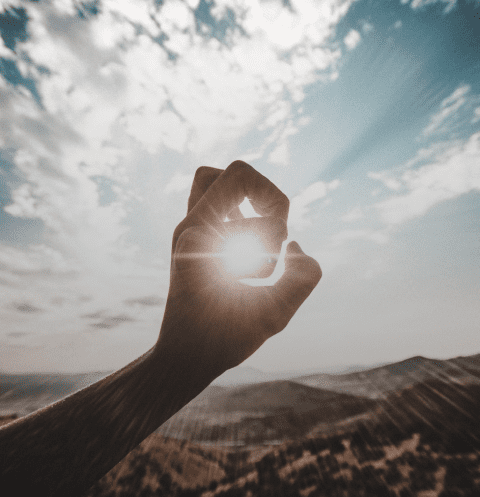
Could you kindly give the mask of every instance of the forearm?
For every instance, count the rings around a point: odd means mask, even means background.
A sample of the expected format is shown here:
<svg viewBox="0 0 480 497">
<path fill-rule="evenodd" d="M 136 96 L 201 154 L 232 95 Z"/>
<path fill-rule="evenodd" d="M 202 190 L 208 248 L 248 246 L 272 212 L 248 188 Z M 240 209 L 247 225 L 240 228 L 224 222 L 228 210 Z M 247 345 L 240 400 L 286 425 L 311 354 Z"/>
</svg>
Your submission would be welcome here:
<svg viewBox="0 0 480 497">
<path fill-rule="evenodd" d="M 0 484 L 2 488 L 14 488 L 18 496 L 29 495 L 75 496 L 83 494 L 99 479 L 164 422 L 205 388 L 211 379 L 197 377 L 192 380 L 188 371 L 152 349 L 121 370 L 60 401 L 0 429 Z"/>
</svg>

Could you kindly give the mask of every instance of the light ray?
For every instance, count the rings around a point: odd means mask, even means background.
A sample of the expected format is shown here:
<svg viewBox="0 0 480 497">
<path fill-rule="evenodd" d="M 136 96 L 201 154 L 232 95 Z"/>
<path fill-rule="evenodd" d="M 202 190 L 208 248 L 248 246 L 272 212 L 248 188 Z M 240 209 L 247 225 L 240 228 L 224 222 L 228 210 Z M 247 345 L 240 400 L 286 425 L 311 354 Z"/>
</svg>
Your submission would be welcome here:
<svg viewBox="0 0 480 497">
<path fill-rule="evenodd" d="M 261 269 L 267 259 L 268 261 L 271 257 L 266 253 L 265 248 L 258 237 L 253 232 L 245 232 L 225 237 L 221 245 L 219 253 L 224 270 L 229 274 L 233 276 L 249 273 L 253 273 Z"/>
</svg>

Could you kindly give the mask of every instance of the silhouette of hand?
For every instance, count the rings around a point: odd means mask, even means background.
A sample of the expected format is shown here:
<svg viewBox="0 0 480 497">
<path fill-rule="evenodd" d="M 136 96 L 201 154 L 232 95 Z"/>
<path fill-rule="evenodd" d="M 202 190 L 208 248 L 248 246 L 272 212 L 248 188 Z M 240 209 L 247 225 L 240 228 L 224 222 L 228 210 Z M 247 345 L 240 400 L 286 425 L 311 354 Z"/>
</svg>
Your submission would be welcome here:
<svg viewBox="0 0 480 497">
<path fill-rule="evenodd" d="M 218 248 L 232 228 L 252 229 L 266 245 L 274 262 L 264 264 L 261 269 L 241 276 L 268 276 L 272 272 L 283 241 L 287 238 L 288 199 L 276 186 L 245 162 L 235 161 L 225 170 L 203 167 L 197 170 L 189 197 L 187 217 L 177 226 L 173 236 L 170 287 L 161 330 L 156 349 L 164 359 L 180 363 L 188 375 L 197 374 L 211 381 L 225 371 L 241 363 L 252 354 L 269 338 L 284 329 L 297 310 L 316 286 L 322 275 L 319 264 L 304 253 L 295 241 L 288 244 L 285 259 L 285 272 L 273 286 L 249 286 L 228 274 L 219 262 Z M 244 219 L 238 207 L 245 197 L 249 199 L 255 211 L 263 217 Z M 232 222 L 225 223 L 227 216 Z"/>
</svg>

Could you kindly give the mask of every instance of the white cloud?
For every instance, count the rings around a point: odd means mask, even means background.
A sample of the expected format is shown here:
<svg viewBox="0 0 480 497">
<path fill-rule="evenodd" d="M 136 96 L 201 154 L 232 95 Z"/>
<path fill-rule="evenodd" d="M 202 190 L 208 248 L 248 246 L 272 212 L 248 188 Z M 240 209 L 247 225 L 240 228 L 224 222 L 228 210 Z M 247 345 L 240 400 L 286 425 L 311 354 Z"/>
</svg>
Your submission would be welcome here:
<svg viewBox="0 0 480 497">
<path fill-rule="evenodd" d="M 374 30 L 374 26 L 368 22 L 367 21 L 363 21 L 362 24 L 362 32 L 363 30 L 364 34 L 367 34 Z"/>
<path fill-rule="evenodd" d="M 393 26 L 396 29 L 400 29 L 402 26 L 402 22 L 403 21 L 399 20 L 395 22 Z"/>
<path fill-rule="evenodd" d="M 361 36 L 359 32 L 353 29 L 349 31 L 349 33 L 345 36 L 344 41 L 345 45 L 347 46 L 348 50 L 352 50 L 357 46 L 361 39 Z"/>
<path fill-rule="evenodd" d="M 176 174 L 170 181 L 166 186 L 164 190 L 165 193 L 168 194 L 173 192 L 177 193 L 182 192 L 191 188 L 194 176 L 193 174 Z"/>
<path fill-rule="evenodd" d="M 421 148 L 416 152 L 415 156 L 406 163 L 403 167 L 403 169 L 409 169 L 414 167 L 423 162 L 425 162 L 435 157 L 439 158 L 445 153 L 452 149 L 453 146 L 461 146 L 461 141 L 446 140 L 442 142 L 435 142 L 431 144 L 427 147 Z"/>
<path fill-rule="evenodd" d="M 403 185 L 396 179 L 390 176 L 389 172 L 384 171 L 380 172 L 370 172 L 366 174 L 372 179 L 381 181 L 388 188 L 392 190 L 399 190 Z"/>
<path fill-rule="evenodd" d="M 386 244 L 389 240 L 389 235 L 385 232 L 370 230 L 344 230 L 338 233 L 337 233 L 331 237 L 331 242 L 334 248 L 335 247 L 342 245 L 353 240 L 362 239 L 369 240 L 381 245 Z"/>
<path fill-rule="evenodd" d="M 364 215 L 361 207 L 357 206 L 342 216 L 341 219 L 344 222 L 353 222 L 358 220 L 364 218 Z"/>
<path fill-rule="evenodd" d="M 196 154 L 197 162 L 205 162 L 220 149 L 225 151 L 218 161 L 224 161 L 240 136 L 262 115 L 268 115 L 264 126 L 283 127 L 289 116 L 289 103 L 283 92 L 297 103 L 304 98 L 303 88 L 317 80 L 334 78 L 340 51 L 318 46 L 332 34 L 335 25 L 347 11 L 351 3 L 305 1 L 292 13 L 278 4 L 278 16 L 265 18 L 265 9 L 272 10 L 262 2 L 218 2 L 217 17 L 228 6 L 243 16 L 242 26 L 248 33 L 248 38 L 236 33 L 230 36 L 231 50 L 223 49 L 216 39 L 204 40 L 196 32 L 194 15 L 184 3 L 177 1 L 168 2 L 157 10 L 145 1 L 105 1 L 100 12 L 84 28 L 61 34 L 45 29 L 45 19 L 49 17 L 52 26 L 56 16 L 48 6 L 29 6 L 31 40 L 22 45 L 35 62 L 52 69 L 52 76 L 40 78 L 40 91 L 47 110 L 99 151 L 102 144 L 114 141 L 128 145 L 125 134 L 134 139 L 152 155 L 166 147 L 181 153 L 188 151 Z M 157 22 L 168 36 L 165 45 L 178 54 L 176 63 L 169 61 L 166 51 L 150 37 L 161 35 Z M 144 34 L 136 35 L 132 23 L 144 27 Z M 280 50 L 291 51 L 290 61 L 281 58 Z"/>
<path fill-rule="evenodd" d="M 280 100 L 272 105 L 269 110 L 264 121 L 257 127 L 261 131 L 265 129 L 274 127 L 280 123 L 285 121 L 289 117 L 291 113 L 292 106 L 290 102 Z"/>
<path fill-rule="evenodd" d="M 456 197 L 472 190 L 480 190 L 480 132 L 472 135 L 466 143 L 461 147 L 454 146 L 431 163 L 416 170 L 406 170 L 400 180 L 409 193 L 392 197 L 375 205 L 383 221 L 391 225 L 399 224 L 423 215 L 436 204 Z"/>
<path fill-rule="evenodd" d="M 477 107 L 474 111 L 474 116 L 471 122 L 473 124 L 474 124 L 479 121 L 480 121 L 480 107 Z"/>
<path fill-rule="evenodd" d="M 277 164 L 283 166 L 288 166 L 289 164 L 290 157 L 288 143 L 284 142 L 278 145 L 268 156 L 268 160 L 270 163 Z"/>
<path fill-rule="evenodd" d="M 0 246 L 0 267 L 2 267 L 0 274 L 2 278 L 7 277 L 8 278 L 25 274 L 41 276 L 50 273 L 59 276 L 67 276 L 76 272 L 80 268 L 72 261 L 68 261 L 61 252 L 50 247 L 45 244 L 40 244 L 36 245 L 31 245 L 28 250 L 24 250 L 6 246 Z"/>
<path fill-rule="evenodd" d="M 456 0 L 412 0 L 411 4 L 411 8 L 415 10 L 416 9 L 418 9 L 426 7 L 426 6 L 434 4 L 438 2 L 446 3 L 447 5 L 444 11 L 445 14 L 449 13 L 455 6 L 456 4 Z M 402 0 L 402 3 L 408 3 L 409 0 Z"/>
<path fill-rule="evenodd" d="M 431 135 L 435 132 L 441 131 L 440 127 L 449 117 L 453 115 L 465 104 L 466 100 L 465 96 L 471 88 L 467 85 L 462 85 L 455 90 L 450 96 L 443 100 L 440 106 L 440 111 L 435 114 L 431 117 L 430 122 L 423 131 L 423 136 L 427 137 Z"/>
<path fill-rule="evenodd" d="M 309 211 L 309 205 L 315 201 L 324 198 L 328 192 L 336 189 L 340 184 L 340 180 L 334 180 L 329 183 L 327 183 L 320 181 L 312 184 L 305 188 L 302 192 L 291 199 L 288 224 L 295 229 L 301 230 L 311 225 L 311 221 L 305 217 Z"/>
<path fill-rule="evenodd" d="M 194 9 L 196 9 L 198 6 L 200 2 L 200 0 L 186 0 L 187 5 L 191 8 Z"/>
<path fill-rule="evenodd" d="M 191 11 L 186 4 L 178 0 L 170 0 L 163 5 L 159 15 L 156 15 L 156 19 L 160 22 L 160 24 L 170 31 L 171 27 L 173 26 L 179 30 L 184 30 L 190 27 L 194 22 L 194 17 Z"/>
<path fill-rule="evenodd" d="M 3 41 L 3 38 L 0 37 L 0 56 L 4 58 L 11 59 L 13 56 L 14 58 L 14 52 L 13 52 L 8 48 L 5 45 Z"/>
</svg>

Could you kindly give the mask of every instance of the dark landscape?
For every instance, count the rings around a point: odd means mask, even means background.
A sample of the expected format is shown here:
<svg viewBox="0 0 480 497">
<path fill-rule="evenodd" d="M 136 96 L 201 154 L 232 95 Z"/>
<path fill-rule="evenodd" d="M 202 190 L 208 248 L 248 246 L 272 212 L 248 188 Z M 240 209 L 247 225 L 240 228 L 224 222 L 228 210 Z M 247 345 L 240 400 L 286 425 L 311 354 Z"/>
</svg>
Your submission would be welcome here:
<svg viewBox="0 0 480 497">
<path fill-rule="evenodd" d="M 386 496 L 455 497 L 480 495 L 480 354 L 446 360 L 435 360 L 417 356 L 407 360 L 370 369 L 342 374 L 318 374 L 233 386 L 211 385 L 134 450 L 93 487 L 85 496 L 198 496 L 209 497 L 258 496 Z M 85 375 L 13 375 L 2 373 L 0 377 L 0 422 L 6 423 L 67 395 L 100 378 L 104 373 Z"/>
</svg>

